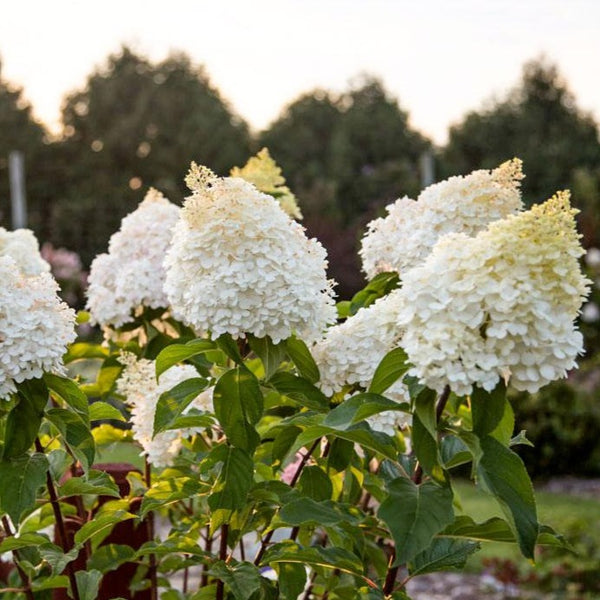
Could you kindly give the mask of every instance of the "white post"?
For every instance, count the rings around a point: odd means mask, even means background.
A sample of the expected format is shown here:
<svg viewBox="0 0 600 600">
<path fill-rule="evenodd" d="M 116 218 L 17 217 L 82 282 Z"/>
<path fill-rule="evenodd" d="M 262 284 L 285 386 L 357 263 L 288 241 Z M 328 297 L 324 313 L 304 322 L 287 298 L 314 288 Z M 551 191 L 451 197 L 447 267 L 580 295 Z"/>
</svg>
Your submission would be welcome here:
<svg viewBox="0 0 600 600">
<path fill-rule="evenodd" d="M 426 150 L 421 156 L 420 160 L 421 180 L 421 185 L 422 189 L 423 189 L 434 183 L 435 179 L 434 168 L 434 158 L 432 150 Z"/>
<path fill-rule="evenodd" d="M 9 174 L 11 198 L 12 218 L 12 229 L 27 228 L 27 216 L 25 192 L 25 184 L 24 161 L 22 152 L 16 151 L 12 151 L 9 155 Z"/>
</svg>

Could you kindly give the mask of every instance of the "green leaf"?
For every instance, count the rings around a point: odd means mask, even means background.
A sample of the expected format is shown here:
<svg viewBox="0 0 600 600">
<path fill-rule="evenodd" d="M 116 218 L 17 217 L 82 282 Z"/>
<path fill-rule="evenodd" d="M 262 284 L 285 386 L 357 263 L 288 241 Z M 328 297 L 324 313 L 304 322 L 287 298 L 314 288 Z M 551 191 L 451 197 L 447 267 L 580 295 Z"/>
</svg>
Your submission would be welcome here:
<svg viewBox="0 0 600 600">
<path fill-rule="evenodd" d="M 490 393 L 476 386 L 471 395 L 471 403 L 473 426 L 473 430 L 480 438 L 492 433 L 501 423 L 507 409 L 508 401 L 506 395 L 506 387 L 503 383 L 499 383 L 497 387 Z M 509 435 L 509 440 L 512 433 L 512 429 Z"/>
<path fill-rule="evenodd" d="M 120 364 L 115 365 L 111 364 L 107 360 L 104 365 L 100 370 L 94 383 L 80 385 L 81 390 L 89 397 L 105 397 L 112 393 L 115 387 L 116 381 L 120 375 L 124 367 Z"/>
<path fill-rule="evenodd" d="M 517 543 L 510 526 L 505 520 L 498 517 L 491 518 L 481 523 L 476 523 L 471 517 L 464 515 L 456 517 L 455 521 L 440 533 L 439 536 L 443 537 L 463 539 L 486 542 Z"/>
<path fill-rule="evenodd" d="M 272 449 L 272 462 L 273 466 L 281 463 L 288 454 L 298 436 L 302 432 L 302 428 L 291 425 L 283 428 L 276 436 L 273 442 Z"/>
<path fill-rule="evenodd" d="M 264 404 L 263 396 L 257 379 L 246 367 L 237 367 L 224 373 L 216 383 L 213 395 L 213 403 L 216 416 L 230 443 L 235 446 L 253 453 L 261 440 L 254 426 L 262 416 Z"/>
<path fill-rule="evenodd" d="M 429 547 L 434 536 L 441 531 L 454 520 L 453 501 L 453 495 L 451 489 L 447 487 L 441 487 L 431 482 L 427 482 L 418 486 L 406 478 L 397 478 L 388 485 L 388 496 L 379 507 L 378 515 L 387 525 L 395 542 L 396 550 L 396 565 L 407 563 L 420 553 Z"/>
<path fill-rule="evenodd" d="M 261 578 L 259 569 L 252 564 L 247 562 L 239 563 L 233 567 L 222 561 L 217 561 L 210 569 L 208 573 L 224 582 L 231 592 L 236 600 L 249 600 L 253 594 L 261 589 Z"/>
<path fill-rule="evenodd" d="M 434 539 L 431 546 L 416 556 L 409 565 L 409 574 L 412 576 L 452 569 L 462 569 L 465 565 L 468 557 L 480 548 L 479 543 L 467 541 L 446 539 Z"/>
<path fill-rule="evenodd" d="M 440 442 L 440 452 L 443 464 L 446 469 L 450 469 L 463 464 L 470 462 L 473 458 L 467 445 L 459 438 L 453 435 L 445 435 Z"/>
<path fill-rule="evenodd" d="M 311 354 L 305 342 L 294 336 L 289 338 L 285 342 L 285 347 L 289 356 L 303 378 L 314 384 L 320 379 L 320 373 L 318 367 Z"/>
<path fill-rule="evenodd" d="M 46 456 L 41 452 L 0 461 L 0 509 L 9 515 L 16 527 L 20 523 L 21 514 L 34 508 L 38 489 L 46 483 L 46 477 L 49 466 Z"/>
<path fill-rule="evenodd" d="M 107 544 L 99 547 L 96 550 L 90 557 L 88 561 L 87 568 L 105 573 L 114 570 L 124 563 L 135 560 L 136 552 L 131 546 L 116 544 Z"/>
<path fill-rule="evenodd" d="M 405 351 L 401 348 L 396 348 L 385 355 L 377 367 L 368 391 L 373 393 L 380 394 L 386 390 L 406 373 L 409 367 L 408 358 Z"/>
<path fill-rule="evenodd" d="M 124 510 L 117 510 L 110 512 L 106 512 L 96 515 L 93 520 L 86 523 L 75 533 L 74 540 L 76 544 L 80 546 L 100 533 L 104 533 L 107 529 L 111 529 L 118 523 L 131 519 L 137 518 L 136 515 L 130 513 Z"/>
<path fill-rule="evenodd" d="M 297 600 L 305 588 L 307 579 L 306 570 L 303 564 L 279 562 L 277 566 L 278 570 L 279 593 L 281 600 Z"/>
<path fill-rule="evenodd" d="M 275 373 L 281 364 L 285 357 L 285 351 L 283 343 L 274 344 L 269 336 L 258 338 L 250 334 L 247 339 L 251 349 L 262 361 L 265 373 L 265 380 L 269 380 L 271 376 Z"/>
<path fill-rule="evenodd" d="M 364 420 L 373 415 L 388 410 L 395 410 L 405 412 L 409 412 L 410 408 L 407 403 L 399 403 L 378 394 L 370 393 L 359 393 L 346 400 L 334 408 L 324 419 L 323 424 L 327 426 L 342 430 L 348 428 L 354 424 Z"/>
<path fill-rule="evenodd" d="M 351 514 L 344 510 L 337 504 L 329 500 L 319 502 L 307 497 L 302 497 L 291 501 L 282 507 L 280 513 L 281 520 L 290 525 L 297 526 L 305 525 L 311 523 L 324 526 L 331 526 L 346 522 L 356 522 L 358 513 L 355 508 L 356 515 Z"/>
<path fill-rule="evenodd" d="M 48 543 L 38 548 L 42 559 L 46 561 L 51 566 L 53 573 L 58 574 L 63 573 L 68 564 L 77 558 L 80 549 L 77 547 L 72 548 L 69 552 L 64 553 L 63 549 L 54 544 Z"/>
<path fill-rule="evenodd" d="M 86 571 L 76 571 L 75 576 L 80 600 L 97 600 L 99 587 L 102 577 L 102 572 L 95 570 L 90 570 Z"/>
<path fill-rule="evenodd" d="M 443 473 L 441 469 L 438 447 L 436 440 L 422 422 L 417 412 L 414 413 L 412 427 L 412 441 L 415 454 L 424 471 L 435 479 L 441 482 L 443 481 Z"/>
<path fill-rule="evenodd" d="M 317 501 L 328 500 L 331 498 L 333 492 L 332 483 L 327 475 L 320 467 L 316 466 L 305 466 L 298 482 L 298 488 L 302 494 Z"/>
<path fill-rule="evenodd" d="M 479 440 L 483 454 L 478 462 L 477 468 L 478 480 L 484 489 L 495 496 L 511 525 L 523 555 L 528 558 L 534 559 L 534 548 L 539 531 L 536 506 L 532 485 L 521 458 L 490 435 Z"/>
<path fill-rule="evenodd" d="M 324 548 L 319 546 L 309 547 L 303 547 L 294 542 L 284 541 L 285 542 L 277 543 L 267 550 L 262 560 L 262 564 L 278 563 L 282 562 L 287 563 L 297 563 L 332 569 L 338 569 L 343 572 L 351 573 L 365 579 L 362 562 L 357 556 L 350 552 L 341 548 L 331 547 Z"/>
<path fill-rule="evenodd" d="M 269 382 L 280 394 L 284 395 L 301 406 L 321 412 L 327 412 L 329 409 L 329 401 L 325 395 L 307 379 L 299 377 L 287 372 L 277 372 L 271 378 Z"/>
<path fill-rule="evenodd" d="M 120 411 L 116 407 L 106 402 L 99 401 L 92 403 L 89 407 L 89 417 L 90 421 L 107 420 L 126 421 L 126 420 Z"/>
<path fill-rule="evenodd" d="M 435 439 L 437 435 L 436 399 L 436 393 L 432 390 L 426 389 L 419 394 L 414 401 L 415 409 L 415 413 L 419 418 L 422 424 L 429 433 L 431 437 Z"/>
<path fill-rule="evenodd" d="M 51 393 L 61 399 L 77 413 L 81 417 L 83 421 L 89 425 L 89 408 L 88 399 L 86 395 L 75 382 L 67 378 L 47 373 L 45 373 L 43 379 Z"/>
<path fill-rule="evenodd" d="M 196 339 L 183 344 L 172 344 L 161 351 L 156 358 L 156 374 L 157 378 L 164 372 L 174 365 L 181 362 L 198 355 L 215 349 L 215 345 L 212 341 L 204 339 Z"/>
<path fill-rule="evenodd" d="M 182 415 L 187 408 L 206 388 L 208 384 L 207 380 L 202 378 L 197 377 L 183 381 L 161 395 L 157 403 L 154 417 L 153 436 L 154 436 L 173 427 L 174 422 Z"/>
<path fill-rule="evenodd" d="M 103 359 L 109 356 L 109 349 L 99 344 L 79 343 L 74 343 L 69 346 L 67 352 L 63 358 L 65 365 L 75 360 L 84 359 Z"/>
<path fill-rule="evenodd" d="M 350 314 L 353 315 L 362 307 L 366 307 L 373 303 L 379 298 L 384 296 L 394 289 L 398 287 L 399 283 L 399 276 L 397 272 L 387 272 L 376 275 L 365 287 L 352 297 L 350 307 Z"/>
<path fill-rule="evenodd" d="M 4 458 L 11 458 L 20 456 L 26 453 L 32 445 L 38 434 L 46 404 L 48 400 L 48 389 L 42 380 L 36 380 L 27 380 L 17 385 L 17 389 L 19 401 L 9 414 L 6 421 L 3 454 Z"/>
<path fill-rule="evenodd" d="M 360 423 L 345 430 L 340 430 L 324 426 L 312 426 L 307 428 L 303 433 L 299 435 L 292 449 L 296 451 L 323 436 L 332 435 L 358 444 L 364 448 L 368 448 L 394 461 L 398 458 L 398 452 L 391 437 L 381 432 L 371 430 L 365 423 Z"/>
<path fill-rule="evenodd" d="M 143 518 L 150 511 L 169 506 L 172 503 L 191 498 L 204 491 L 207 491 L 208 484 L 196 478 L 184 477 L 171 477 L 156 482 L 147 491 L 144 496 L 140 510 L 140 516 Z"/>
<path fill-rule="evenodd" d="M 65 409 L 57 408 L 46 410 L 46 417 L 59 431 L 65 442 L 69 447 L 75 456 L 81 463 L 85 472 L 94 461 L 95 451 L 95 444 L 94 439 L 87 424 L 75 413 Z"/>
<path fill-rule="evenodd" d="M 109 496 L 119 498 L 120 494 L 119 489 L 107 473 L 96 470 L 90 470 L 82 477 L 72 477 L 66 480 L 58 489 L 58 496 L 61 498 L 86 494 Z"/>
<path fill-rule="evenodd" d="M 50 577 L 45 577 L 42 579 L 34 580 L 32 583 L 32 590 L 35 592 L 46 590 L 62 588 L 68 588 L 69 584 L 68 576 L 64 575 L 59 575 Z"/>
<path fill-rule="evenodd" d="M 29 547 L 31 546 L 38 547 L 45 544 L 51 543 L 49 538 L 45 535 L 34 533 L 24 533 L 16 537 L 12 536 L 4 538 L 0 545 L 0 553 L 3 553 Z"/>
<path fill-rule="evenodd" d="M 224 333 L 215 340 L 217 347 L 221 350 L 232 360 L 238 365 L 243 365 L 243 357 L 241 356 L 239 348 L 237 343 L 230 334 Z"/>
<path fill-rule="evenodd" d="M 242 449 L 230 446 L 221 445 L 211 451 L 210 460 L 223 463 L 218 478 L 213 487 L 212 492 L 208 500 L 208 504 L 213 511 L 220 509 L 231 510 L 237 510 L 242 508 L 246 505 L 248 493 L 253 483 L 254 464 L 250 455 Z"/>
</svg>

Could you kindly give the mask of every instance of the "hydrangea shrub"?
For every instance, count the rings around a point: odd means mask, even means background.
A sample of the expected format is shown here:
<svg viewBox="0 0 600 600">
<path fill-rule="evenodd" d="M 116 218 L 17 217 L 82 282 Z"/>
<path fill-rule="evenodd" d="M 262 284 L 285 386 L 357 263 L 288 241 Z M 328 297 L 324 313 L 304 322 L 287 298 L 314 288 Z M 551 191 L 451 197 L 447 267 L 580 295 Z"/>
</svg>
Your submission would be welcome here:
<svg viewBox="0 0 600 600">
<path fill-rule="evenodd" d="M 538 521 L 533 489 L 525 466 L 512 447 L 527 442 L 524 432 L 514 436 L 514 416 L 505 389 L 536 390 L 574 368 L 583 343 L 574 323 L 589 288 L 578 262 L 582 253 L 567 192 L 524 212 L 519 193 L 520 161 L 442 182 L 424 190 L 417 201 L 402 199 L 368 227 L 361 253 L 370 281 L 352 300 L 335 303 L 324 248 L 311 239 L 275 198 L 289 192 L 271 158 L 264 153 L 226 179 L 193 164 L 187 181 L 192 193 L 180 210 L 153 190 L 110 240 L 109 252 L 94 261 L 88 299 L 91 318 L 105 329 L 103 344 L 74 342 L 74 314 L 56 298 L 56 284 L 37 262 L 37 244 L 13 257 L 8 244 L 0 245 L 0 269 L 5 283 L 0 293 L 0 481 L 1 553 L 10 552 L 16 567 L 3 593 L 32 600 L 42 590 L 60 590 L 74 600 L 103 598 L 103 585 L 123 562 L 137 565 L 136 577 L 124 582 L 123 598 L 142 588 L 154 599 L 405 599 L 407 582 L 426 573 L 461 568 L 483 541 L 513 543 L 531 560 L 538 545 L 566 546 L 562 537 Z M 478 521 L 463 511 L 453 483 L 455 469 L 470 463 L 473 483 L 496 498 L 504 516 Z M 95 462 L 115 444 L 133 447 L 141 456 L 126 493 Z M 142 545 L 114 542 L 106 535 L 124 522 L 145 526 L 148 540 Z M 78 524 L 73 540 L 66 535 L 65 521 Z"/>
</svg>

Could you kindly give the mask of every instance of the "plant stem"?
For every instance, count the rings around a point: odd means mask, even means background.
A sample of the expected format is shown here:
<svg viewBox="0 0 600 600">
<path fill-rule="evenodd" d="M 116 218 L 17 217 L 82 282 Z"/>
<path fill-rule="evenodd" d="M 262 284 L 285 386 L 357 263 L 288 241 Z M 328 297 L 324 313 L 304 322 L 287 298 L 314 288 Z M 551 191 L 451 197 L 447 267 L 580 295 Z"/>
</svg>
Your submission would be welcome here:
<svg viewBox="0 0 600 600">
<path fill-rule="evenodd" d="M 384 595 L 390 595 L 393 591 L 400 565 L 392 566 L 395 561 L 396 556 L 395 549 L 393 549 L 390 558 L 388 569 L 385 580 L 383 590 Z M 450 394 L 450 390 L 449 386 L 445 386 L 437 401 L 435 414 L 436 418 L 436 425 L 438 424 L 442 416 L 445 407 L 448 401 Z M 418 463 L 412 477 L 412 481 L 417 485 L 422 484 L 423 474 L 423 470 L 421 464 Z"/>
<path fill-rule="evenodd" d="M 212 550 L 213 538 L 210 531 L 210 525 L 207 525 L 206 529 L 206 533 L 205 548 L 206 554 L 210 554 Z M 201 582 L 200 587 L 206 587 L 208 583 L 208 576 L 207 572 L 208 568 L 207 564 L 203 564 L 202 569 Z"/>
<path fill-rule="evenodd" d="M 224 523 L 221 527 L 220 543 L 219 548 L 219 560 L 225 561 L 227 557 L 227 545 L 228 531 L 229 527 L 227 523 Z M 216 600 L 223 600 L 224 594 L 224 586 L 223 581 L 219 579 L 217 582 L 216 596 Z"/>
<path fill-rule="evenodd" d="M 56 523 L 57 531 L 59 542 L 64 554 L 67 554 L 69 550 L 68 545 L 68 541 L 66 529 L 60 505 L 52 477 L 49 470 L 46 472 L 46 483 Z M 72 561 L 69 561 L 66 566 L 67 573 L 71 587 L 71 591 L 75 600 L 80 600 L 80 597 Z M 44 449 L 39 439 L 40 438 L 36 438 L 35 443 L 36 452 L 44 453 Z"/>
<path fill-rule="evenodd" d="M 155 554 L 151 553 L 149 556 L 149 566 L 148 573 L 151 585 L 150 588 L 150 600 L 157 600 L 158 597 L 157 592 L 158 587 L 157 582 L 157 567 Z M 147 525 L 147 533 L 149 541 L 154 540 L 154 514 L 151 510 L 146 517 Z M 150 489 L 152 483 L 151 466 L 146 455 L 145 458 L 145 467 L 144 472 L 145 482 L 147 489 Z"/>
<path fill-rule="evenodd" d="M 302 472 L 302 471 L 312 454 L 321 442 L 321 438 L 317 438 L 309 449 L 303 456 L 289 484 L 291 488 L 294 488 L 298 481 Z M 273 535 L 275 530 L 271 530 L 266 534 L 261 543 L 261 545 L 254 560 L 254 565 L 258 565 L 260 562 Z"/>
<path fill-rule="evenodd" d="M 24 588 L 23 590 L 28 600 L 34 600 L 34 596 L 31 587 L 31 583 L 28 576 L 19 564 L 19 554 L 17 550 L 13 550 L 14 563 L 23 584 Z M 2 516 L 2 524 L 7 537 L 13 537 L 14 533 L 6 516 Z"/>
</svg>

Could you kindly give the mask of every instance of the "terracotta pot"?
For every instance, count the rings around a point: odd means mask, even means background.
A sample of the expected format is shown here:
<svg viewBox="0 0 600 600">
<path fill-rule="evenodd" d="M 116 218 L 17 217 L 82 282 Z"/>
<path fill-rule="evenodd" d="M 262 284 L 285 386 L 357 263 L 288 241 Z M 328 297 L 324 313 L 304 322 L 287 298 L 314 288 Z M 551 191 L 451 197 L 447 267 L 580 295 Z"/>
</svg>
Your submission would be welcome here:
<svg viewBox="0 0 600 600">
<path fill-rule="evenodd" d="M 133 593 L 128 589 L 138 567 L 136 563 L 124 563 L 116 569 L 107 573 L 103 579 L 96 600 L 110 600 L 116 597 L 121 597 L 127 600 L 151 600 L 150 590 L 144 590 Z M 112 544 L 124 544 L 136 549 L 149 540 L 147 522 L 138 523 L 134 520 L 127 520 L 116 525 L 101 545 Z M 105 472 L 112 476 L 119 489 L 121 497 L 128 497 L 130 490 L 129 483 L 126 478 L 128 473 L 133 471 L 140 472 L 133 465 L 126 463 L 95 464 L 92 468 Z M 71 519 L 65 521 L 69 548 L 74 544 L 74 536 L 79 528 L 79 523 Z M 73 564 L 76 571 L 85 569 L 85 553 L 83 549 Z M 69 600 L 65 589 L 53 591 L 53 600 Z M 130 503 L 129 511 L 136 513 L 139 508 L 141 499 L 136 499 Z M 98 506 L 115 498 L 107 496 L 100 496 L 98 500 Z M 69 476 L 80 476 L 83 472 L 77 471 Z M 55 544 L 58 538 L 55 531 Z"/>
</svg>

